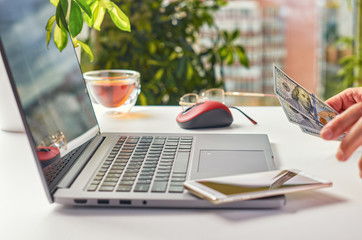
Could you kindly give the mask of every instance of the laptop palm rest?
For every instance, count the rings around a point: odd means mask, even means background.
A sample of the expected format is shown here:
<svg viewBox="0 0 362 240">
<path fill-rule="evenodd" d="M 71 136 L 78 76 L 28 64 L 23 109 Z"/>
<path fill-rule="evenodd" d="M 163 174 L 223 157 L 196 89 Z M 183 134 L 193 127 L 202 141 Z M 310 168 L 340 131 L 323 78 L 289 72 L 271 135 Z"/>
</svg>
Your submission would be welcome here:
<svg viewBox="0 0 362 240">
<path fill-rule="evenodd" d="M 197 171 L 193 177 L 196 178 L 213 177 L 220 176 L 233 175 L 254 172 L 262 171 L 266 171 L 269 169 L 266 160 L 264 151 L 260 150 L 201 150 L 199 157 L 198 167 Z"/>
</svg>

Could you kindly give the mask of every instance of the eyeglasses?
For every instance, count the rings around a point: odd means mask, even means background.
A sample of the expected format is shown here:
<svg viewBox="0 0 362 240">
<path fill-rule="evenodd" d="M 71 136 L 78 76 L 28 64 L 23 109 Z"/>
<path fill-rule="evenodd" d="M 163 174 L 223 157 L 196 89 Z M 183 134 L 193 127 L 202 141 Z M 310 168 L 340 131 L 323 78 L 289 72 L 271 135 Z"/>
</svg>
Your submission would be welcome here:
<svg viewBox="0 0 362 240">
<path fill-rule="evenodd" d="M 213 88 L 204 91 L 199 94 L 193 93 L 189 93 L 184 95 L 180 98 L 179 105 L 184 109 L 190 107 L 195 104 L 204 101 L 217 101 L 223 103 L 225 103 L 225 97 L 228 96 L 240 96 L 261 97 L 276 97 L 276 95 L 270 94 L 259 93 L 241 92 L 228 92 L 218 88 Z M 232 107 L 229 108 L 233 108 L 239 111 L 252 122 L 254 123 L 252 124 L 257 124 L 257 122 L 255 121 L 242 111 L 238 108 L 232 106 Z"/>
<path fill-rule="evenodd" d="M 63 133 L 59 129 L 55 134 L 49 135 L 42 139 L 41 143 L 40 143 L 39 147 L 57 147 L 58 149 L 63 148 L 66 150 L 67 150 L 67 142 L 65 137 Z"/>
<path fill-rule="evenodd" d="M 228 96 L 239 96 L 260 97 L 275 97 L 276 99 L 276 95 L 270 94 L 259 93 L 243 92 L 231 92 L 225 91 L 222 89 L 217 88 L 213 88 L 204 91 L 199 94 L 193 93 L 189 93 L 184 95 L 180 98 L 179 105 L 183 107 L 189 107 L 195 104 L 196 103 L 203 101 L 211 100 L 212 101 L 218 101 L 224 103 L 225 103 L 225 97 Z"/>
</svg>

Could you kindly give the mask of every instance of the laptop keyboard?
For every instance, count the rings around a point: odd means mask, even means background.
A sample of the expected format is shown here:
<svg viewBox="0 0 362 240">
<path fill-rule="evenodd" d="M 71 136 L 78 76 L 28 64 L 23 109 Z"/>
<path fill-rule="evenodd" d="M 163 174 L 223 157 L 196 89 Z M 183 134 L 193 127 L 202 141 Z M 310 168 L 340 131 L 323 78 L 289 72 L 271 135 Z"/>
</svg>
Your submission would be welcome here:
<svg viewBox="0 0 362 240">
<path fill-rule="evenodd" d="M 88 187 L 86 191 L 114 192 L 132 192 L 177 193 L 184 192 L 183 183 L 186 179 L 188 165 L 193 139 L 193 137 L 155 137 L 151 136 L 133 137 L 121 136 L 109 155 L 100 168 Z"/>
</svg>

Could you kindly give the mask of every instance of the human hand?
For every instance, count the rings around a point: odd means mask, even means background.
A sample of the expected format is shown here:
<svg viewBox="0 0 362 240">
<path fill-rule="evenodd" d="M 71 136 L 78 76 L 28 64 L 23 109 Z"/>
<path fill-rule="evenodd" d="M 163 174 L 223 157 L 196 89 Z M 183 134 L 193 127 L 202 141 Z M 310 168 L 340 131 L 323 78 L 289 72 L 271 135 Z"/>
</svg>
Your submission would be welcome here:
<svg viewBox="0 0 362 240">
<path fill-rule="evenodd" d="M 336 110 L 339 114 L 322 129 L 320 134 L 322 138 L 327 140 L 331 140 L 335 139 L 344 133 L 346 133 L 345 137 L 342 140 L 336 155 L 337 159 L 341 161 L 346 161 L 358 147 L 362 145 L 362 87 L 358 88 L 349 88 L 333 97 L 327 100 L 326 103 Z M 362 179 L 362 155 L 359 161 L 360 176 Z"/>
</svg>

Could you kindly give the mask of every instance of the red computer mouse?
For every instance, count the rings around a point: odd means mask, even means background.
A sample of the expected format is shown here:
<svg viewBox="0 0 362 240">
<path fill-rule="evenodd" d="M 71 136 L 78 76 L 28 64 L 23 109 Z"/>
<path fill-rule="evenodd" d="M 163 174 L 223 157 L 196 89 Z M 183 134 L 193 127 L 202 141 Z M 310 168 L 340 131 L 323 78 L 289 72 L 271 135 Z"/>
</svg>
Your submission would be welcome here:
<svg viewBox="0 0 362 240">
<path fill-rule="evenodd" d="M 60 152 L 58 148 L 56 147 L 39 147 L 36 149 L 37 153 L 37 154 L 43 168 L 51 164 L 56 161 L 60 160 Z"/>
<path fill-rule="evenodd" d="M 219 102 L 215 101 L 206 101 L 195 104 L 184 111 L 179 114 L 176 119 L 177 122 L 181 128 L 190 129 L 202 128 L 221 127 L 229 126 L 233 121 L 232 114 L 227 106 Z"/>
</svg>

